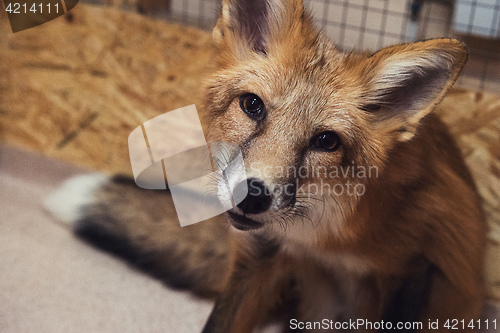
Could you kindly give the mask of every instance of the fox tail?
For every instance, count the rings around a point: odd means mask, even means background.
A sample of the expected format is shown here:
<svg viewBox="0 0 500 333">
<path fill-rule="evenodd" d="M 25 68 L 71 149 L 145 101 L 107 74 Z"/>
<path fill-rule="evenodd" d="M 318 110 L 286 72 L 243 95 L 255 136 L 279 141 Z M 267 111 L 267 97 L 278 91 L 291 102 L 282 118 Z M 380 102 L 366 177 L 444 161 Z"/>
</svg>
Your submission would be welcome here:
<svg viewBox="0 0 500 333">
<path fill-rule="evenodd" d="M 191 290 L 196 294 L 206 297 L 215 297 L 221 292 L 228 269 L 229 254 L 228 229 L 224 218 L 218 217 L 199 223 L 181 228 L 177 218 L 172 199 L 169 191 L 148 190 L 139 188 L 132 179 L 125 176 L 108 177 L 103 174 L 85 174 L 70 179 L 45 201 L 45 206 L 49 211 L 72 228 L 77 236 L 98 248 L 109 252 L 126 260 L 133 266 L 161 280 L 171 287 Z"/>
</svg>

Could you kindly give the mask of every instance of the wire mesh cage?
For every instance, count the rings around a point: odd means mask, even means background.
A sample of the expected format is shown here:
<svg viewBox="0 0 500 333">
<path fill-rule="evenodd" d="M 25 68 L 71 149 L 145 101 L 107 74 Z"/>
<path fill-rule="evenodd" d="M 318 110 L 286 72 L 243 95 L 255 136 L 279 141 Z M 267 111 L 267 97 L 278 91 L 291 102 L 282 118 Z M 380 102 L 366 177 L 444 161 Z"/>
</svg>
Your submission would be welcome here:
<svg viewBox="0 0 500 333">
<path fill-rule="evenodd" d="M 391 44 L 435 37 L 454 37 L 465 41 L 470 47 L 471 56 L 458 84 L 470 88 L 493 91 L 500 91 L 500 0 L 306 0 L 306 6 L 312 13 L 318 25 L 329 35 L 339 48 L 347 50 L 352 49 L 374 50 Z M 146 12 L 153 16 L 162 17 L 207 29 L 214 25 L 220 11 L 220 0 L 172 0 L 168 2 L 157 0 L 140 0 L 137 4 L 138 10 Z"/>
</svg>

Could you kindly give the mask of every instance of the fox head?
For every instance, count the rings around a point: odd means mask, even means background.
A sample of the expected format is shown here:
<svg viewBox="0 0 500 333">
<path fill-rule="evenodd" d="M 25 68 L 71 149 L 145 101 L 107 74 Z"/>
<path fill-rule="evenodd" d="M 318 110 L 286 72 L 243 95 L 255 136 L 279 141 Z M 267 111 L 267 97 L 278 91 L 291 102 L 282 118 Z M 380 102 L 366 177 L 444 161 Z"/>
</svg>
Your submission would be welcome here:
<svg viewBox="0 0 500 333">
<path fill-rule="evenodd" d="M 217 52 L 215 61 L 216 71 L 205 87 L 203 107 L 206 115 L 207 140 L 236 143 L 241 149 L 249 178 L 242 186 L 248 186 L 249 193 L 246 199 L 227 213 L 232 224 L 239 230 L 276 229 L 300 229 L 302 234 L 307 228 L 321 232 L 327 229 L 342 229 L 346 218 L 354 211 L 362 196 L 384 171 L 395 146 L 411 142 L 418 130 L 420 122 L 439 102 L 456 79 L 467 59 L 467 50 L 461 42 L 449 39 L 438 39 L 387 47 L 375 52 L 343 53 L 315 27 L 301 0 L 224 0 L 222 14 L 213 32 Z"/>
</svg>

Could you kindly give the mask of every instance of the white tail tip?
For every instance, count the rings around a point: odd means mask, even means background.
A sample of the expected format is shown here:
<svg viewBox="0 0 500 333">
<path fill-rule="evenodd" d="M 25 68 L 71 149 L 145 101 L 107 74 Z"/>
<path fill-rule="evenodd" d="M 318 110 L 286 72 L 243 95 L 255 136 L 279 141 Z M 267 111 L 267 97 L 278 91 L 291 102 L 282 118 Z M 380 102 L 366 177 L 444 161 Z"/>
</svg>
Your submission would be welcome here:
<svg viewBox="0 0 500 333">
<path fill-rule="evenodd" d="M 82 207 L 86 205 L 91 204 L 94 200 L 94 195 L 95 191 L 109 180 L 109 177 L 101 173 L 93 173 L 89 174 L 79 175 L 71 178 L 64 182 L 62 186 L 53 193 L 44 201 L 44 205 L 47 210 L 59 219 L 69 224 L 73 224 L 79 220 L 83 214 Z"/>
</svg>

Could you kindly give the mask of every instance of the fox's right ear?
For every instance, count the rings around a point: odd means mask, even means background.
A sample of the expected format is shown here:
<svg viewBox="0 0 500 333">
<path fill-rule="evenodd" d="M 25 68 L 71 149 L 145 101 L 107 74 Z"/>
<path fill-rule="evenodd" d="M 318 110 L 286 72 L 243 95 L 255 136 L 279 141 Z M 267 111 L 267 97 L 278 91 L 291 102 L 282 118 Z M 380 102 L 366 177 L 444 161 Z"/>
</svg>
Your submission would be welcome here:
<svg viewBox="0 0 500 333">
<path fill-rule="evenodd" d="M 244 57 L 249 53 L 257 53 L 263 55 L 267 54 L 269 46 L 295 25 L 295 23 L 300 21 L 304 15 L 303 0 L 223 0 L 223 4 L 222 15 L 219 19 L 213 33 L 213 38 L 218 45 L 224 45 L 228 47 L 240 57 Z"/>
<path fill-rule="evenodd" d="M 372 113 L 373 117 L 385 130 L 398 132 L 399 140 L 404 141 L 412 138 L 421 119 L 430 112 L 441 100 L 457 78 L 468 57 L 468 52 L 466 46 L 457 40 L 449 39 L 434 39 L 420 42 L 390 46 L 378 51 L 366 60 L 367 65 L 364 69 L 365 82 L 368 82 L 363 109 Z"/>
</svg>

